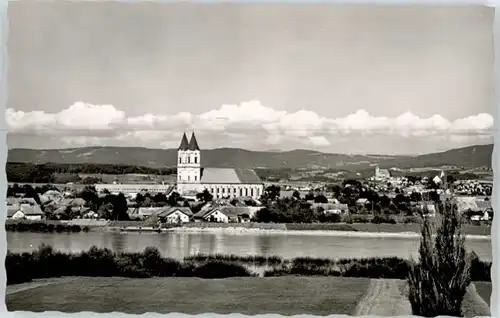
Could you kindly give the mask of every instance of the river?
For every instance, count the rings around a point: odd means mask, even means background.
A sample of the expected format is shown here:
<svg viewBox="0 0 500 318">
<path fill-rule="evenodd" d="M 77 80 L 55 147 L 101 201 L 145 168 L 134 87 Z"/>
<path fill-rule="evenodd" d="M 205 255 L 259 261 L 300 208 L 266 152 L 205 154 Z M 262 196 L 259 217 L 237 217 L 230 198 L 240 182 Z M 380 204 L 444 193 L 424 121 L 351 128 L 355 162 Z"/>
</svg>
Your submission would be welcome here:
<svg viewBox="0 0 500 318">
<path fill-rule="evenodd" d="M 163 256 L 180 259 L 186 256 L 200 253 L 207 254 L 262 255 L 276 255 L 287 259 L 302 256 L 338 259 L 345 258 L 378 257 L 393 256 L 405 258 L 416 256 L 419 244 L 419 238 L 403 237 L 350 237 L 323 235 L 309 235 L 274 233 L 246 233 L 242 234 L 214 233 L 192 233 L 172 232 L 159 234 L 155 233 L 94 232 L 61 234 L 21 232 L 7 232 L 8 249 L 13 252 L 22 252 L 34 250 L 42 243 L 46 243 L 61 251 L 68 252 L 78 252 L 82 250 L 86 250 L 93 245 L 108 248 L 115 252 L 134 252 L 143 251 L 145 247 L 152 246 L 157 247 Z M 487 261 L 492 261 L 491 239 L 481 238 L 467 239 L 467 248 L 476 252 L 480 259 Z"/>
</svg>

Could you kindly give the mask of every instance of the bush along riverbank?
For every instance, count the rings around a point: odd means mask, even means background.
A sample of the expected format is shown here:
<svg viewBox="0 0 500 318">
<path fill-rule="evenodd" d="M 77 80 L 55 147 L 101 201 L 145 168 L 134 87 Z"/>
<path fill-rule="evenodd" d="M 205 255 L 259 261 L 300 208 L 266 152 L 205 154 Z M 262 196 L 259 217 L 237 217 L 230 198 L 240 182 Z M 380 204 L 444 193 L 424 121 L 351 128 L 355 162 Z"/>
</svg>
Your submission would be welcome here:
<svg viewBox="0 0 500 318">
<path fill-rule="evenodd" d="M 217 254 L 213 255 L 203 254 L 200 254 L 183 258 L 187 261 L 198 262 L 211 261 L 232 262 L 240 264 L 256 266 L 265 266 L 271 268 L 263 273 L 267 277 L 292 275 L 303 276 L 330 276 L 353 277 L 394 279 L 407 279 L 409 268 L 411 261 L 396 257 L 386 257 L 342 259 L 337 260 L 325 258 L 300 257 L 290 260 L 283 259 L 277 256 L 242 256 Z M 472 281 L 491 281 L 491 262 L 481 261 L 477 255 L 473 251 L 471 254 L 471 267 L 470 272 Z"/>
<path fill-rule="evenodd" d="M 272 269 L 265 271 L 264 276 L 267 277 L 292 275 L 303 276 L 329 276 L 352 277 L 374 278 L 395 279 L 407 279 L 411 263 L 409 260 L 393 257 L 385 258 L 344 259 L 336 261 L 326 259 L 304 258 L 297 258 L 291 261 L 285 261 L 281 265 L 273 267 Z M 481 261 L 474 252 L 472 255 L 471 267 L 470 272 L 472 281 L 484 281 L 491 282 L 491 262 Z"/>
<path fill-rule="evenodd" d="M 8 252 L 5 263 L 8 285 L 28 282 L 34 279 L 67 276 L 87 276 L 106 277 L 115 276 L 136 278 L 159 277 L 189 277 L 212 278 L 243 277 L 259 276 L 248 268 L 252 266 L 268 267 L 264 274 L 265 277 L 290 275 L 307 276 L 329 276 L 407 279 L 410 261 L 398 258 L 383 258 L 345 259 L 337 260 L 313 258 L 298 258 L 291 260 L 285 260 L 276 256 L 245 256 L 241 257 L 232 255 L 198 255 L 187 257 L 181 261 L 162 257 L 157 249 L 150 246 L 140 253 L 114 253 L 108 249 L 93 247 L 86 251 L 75 254 L 68 254 L 53 250 L 51 246 L 41 245 L 38 249 L 30 253 L 16 253 Z M 472 281 L 491 281 L 490 273 L 491 263 L 481 261 L 474 255 L 471 271 Z"/>
<path fill-rule="evenodd" d="M 26 232 L 49 233 L 71 233 L 88 232 L 90 227 L 73 224 L 67 224 L 55 222 L 38 222 L 34 221 L 28 222 L 6 222 L 5 227 L 5 231 L 16 232 Z"/>
<path fill-rule="evenodd" d="M 136 278 L 181 276 L 181 277 L 221 278 L 230 277 L 247 277 L 256 275 L 247 270 L 244 266 L 229 262 L 210 260 L 199 262 L 186 261 L 182 262 L 172 259 L 162 257 L 156 248 L 150 247 L 139 253 L 114 253 L 108 249 L 103 249 L 93 246 L 89 250 L 74 254 L 63 253 L 55 250 L 50 246 L 42 244 L 38 249 L 30 253 L 13 253 L 9 251 L 6 256 L 5 265 L 8 285 L 26 282 L 40 278 L 47 278 L 67 276 L 80 276 L 109 277 L 114 276 Z"/>
</svg>

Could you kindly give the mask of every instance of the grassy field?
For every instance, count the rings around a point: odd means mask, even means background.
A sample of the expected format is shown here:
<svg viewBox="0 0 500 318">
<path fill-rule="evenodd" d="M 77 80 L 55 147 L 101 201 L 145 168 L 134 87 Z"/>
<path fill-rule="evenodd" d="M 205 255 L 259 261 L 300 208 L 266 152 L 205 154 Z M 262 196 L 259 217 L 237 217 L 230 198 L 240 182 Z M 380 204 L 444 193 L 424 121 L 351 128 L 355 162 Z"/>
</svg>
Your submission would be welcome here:
<svg viewBox="0 0 500 318">
<path fill-rule="evenodd" d="M 405 281 L 399 280 L 327 277 L 304 277 L 289 276 L 270 278 L 231 278 L 227 279 L 165 278 L 136 279 L 112 277 L 72 277 L 40 280 L 24 284 L 7 286 L 6 304 L 9 311 L 25 310 L 38 312 L 50 310 L 66 312 L 92 311 L 97 312 L 107 312 L 116 311 L 135 314 L 150 312 L 166 313 L 171 312 L 180 312 L 192 314 L 207 312 L 222 313 L 238 312 L 245 314 L 255 314 L 278 313 L 286 315 L 306 314 L 321 315 L 334 314 L 387 316 L 392 315 L 409 315 L 409 304 L 404 294 Z M 489 315 L 487 307 L 478 295 L 485 298 L 491 288 L 491 284 L 477 283 L 477 292 L 473 295 L 468 293 L 464 302 L 464 309 L 469 317 L 480 315 Z"/>
<path fill-rule="evenodd" d="M 490 282 L 475 282 L 474 284 L 477 292 L 485 302 L 489 305 L 490 305 L 491 296 L 492 290 L 492 283 Z"/>
<path fill-rule="evenodd" d="M 489 299 L 488 302 L 481 296 L 477 290 L 476 283 L 469 285 L 466 294 L 462 303 L 462 312 L 465 317 L 488 316 L 490 316 L 489 303 Z M 490 286 L 491 289 L 491 283 Z"/>
<path fill-rule="evenodd" d="M 68 312 L 88 311 L 101 312 L 116 311 L 137 314 L 148 312 L 169 313 L 167 312 L 200 313 L 206 312 L 225 313 L 237 312 L 251 314 L 279 313 L 289 315 L 304 313 L 322 315 L 334 313 L 343 314 L 352 314 L 358 302 L 365 293 L 371 281 L 367 279 L 284 277 L 260 279 L 250 278 L 236 278 L 207 280 L 195 278 L 154 278 L 150 279 L 102 278 L 85 277 L 76 279 L 59 280 L 53 284 L 40 284 L 31 289 L 22 289 L 9 295 L 9 289 L 16 286 L 9 286 L 6 297 L 8 311 L 26 310 L 39 312 L 49 310 Z"/>
</svg>

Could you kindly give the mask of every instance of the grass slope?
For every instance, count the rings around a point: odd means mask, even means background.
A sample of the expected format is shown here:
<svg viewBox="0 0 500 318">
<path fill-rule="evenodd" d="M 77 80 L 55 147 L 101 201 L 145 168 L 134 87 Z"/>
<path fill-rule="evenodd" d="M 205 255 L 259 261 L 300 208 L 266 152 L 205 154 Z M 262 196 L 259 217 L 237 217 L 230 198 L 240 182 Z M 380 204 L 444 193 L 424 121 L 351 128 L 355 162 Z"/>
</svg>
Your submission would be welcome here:
<svg viewBox="0 0 500 318">
<path fill-rule="evenodd" d="M 353 314 L 357 304 L 366 292 L 370 283 L 370 279 L 326 277 L 290 277 L 272 278 L 237 278 L 208 280 L 195 278 L 162 278 L 142 279 L 87 277 L 75 279 L 59 280 L 52 284 L 40 284 L 31 289 L 20 289 L 16 292 L 8 292 L 12 286 L 7 287 L 6 304 L 9 311 L 18 311 L 22 310 L 40 312 L 49 310 L 67 312 L 91 311 L 98 312 L 110 312 L 114 311 L 137 314 L 148 312 L 156 312 L 160 313 L 179 312 L 193 314 L 206 312 L 255 314 L 278 313 L 285 315 L 308 314 L 318 315 L 339 314 Z"/>
<path fill-rule="evenodd" d="M 467 291 L 463 300 L 462 305 L 462 312 L 464 317 L 491 316 L 489 305 L 484 299 L 477 291 L 475 283 L 468 286 Z"/>
<path fill-rule="evenodd" d="M 226 279 L 166 278 L 135 279 L 111 277 L 68 277 L 38 280 L 30 283 L 7 286 L 6 295 L 6 304 L 9 311 L 31 311 L 38 312 L 47 311 L 78 312 L 82 311 L 105 312 L 115 311 L 136 314 L 151 312 L 165 313 L 178 312 L 193 314 L 206 312 L 255 314 L 278 313 L 285 315 L 307 314 L 320 315 L 336 314 L 392 316 L 409 315 L 411 310 L 407 297 L 407 286 L 405 280 L 325 277 L 306 277 L 289 276 L 272 278 L 232 278 Z M 491 283 L 475 282 L 473 286 L 469 287 L 463 303 L 463 309 L 466 317 L 483 316 L 490 316 L 488 307 L 491 293 Z"/>
<path fill-rule="evenodd" d="M 476 291 L 481 298 L 489 305 L 490 305 L 492 289 L 492 283 L 490 282 L 474 282 L 475 288 Z"/>
</svg>

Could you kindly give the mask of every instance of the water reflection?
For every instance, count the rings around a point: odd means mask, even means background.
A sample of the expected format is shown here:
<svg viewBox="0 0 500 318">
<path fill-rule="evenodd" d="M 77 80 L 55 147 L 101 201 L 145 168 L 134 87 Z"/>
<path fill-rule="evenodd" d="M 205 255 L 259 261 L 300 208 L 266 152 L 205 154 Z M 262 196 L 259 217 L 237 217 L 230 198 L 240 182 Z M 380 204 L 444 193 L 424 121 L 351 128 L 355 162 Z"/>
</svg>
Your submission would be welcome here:
<svg viewBox="0 0 500 318">
<path fill-rule="evenodd" d="M 82 250 L 86 250 L 91 246 L 106 247 L 116 252 L 140 252 L 149 246 L 156 246 L 164 256 L 181 259 L 188 255 L 203 253 L 210 254 L 214 253 L 244 255 L 277 255 L 287 259 L 302 256 L 332 258 L 340 258 L 394 256 L 407 258 L 417 255 L 419 240 L 415 238 L 367 238 L 355 237 L 321 236 L 286 234 L 249 234 L 179 233 L 120 233 L 94 232 L 69 234 L 25 233 L 7 232 L 8 249 L 14 252 L 22 252 L 36 249 L 42 242 L 51 245 L 56 249 L 66 252 L 78 252 Z M 476 252 L 481 259 L 491 261 L 492 257 L 491 240 L 481 239 L 474 239 L 466 241 L 467 248 Z"/>
<path fill-rule="evenodd" d="M 122 233 L 112 233 L 111 237 L 111 250 L 116 252 L 119 253 L 124 252 L 124 248 L 128 245 L 126 243 L 127 239 L 127 236 L 123 235 L 120 234 Z M 106 242 L 105 245 L 108 246 L 108 240 L 109 239 L 105 238 Z"/>
<path fill-rule="evenodd" d="M 61 238 L 61 239 L 63 243 L 65 251 L 66 250 L 71 250 L 71 241 L 72 243 L 71 236 L 68 234 Z"/>
<path fill-rule="evenodd" d="M 281 248 L 281 246 L 283 242 L 284 236 L 280 238 L 281 237 L 276 237 L 272 238 L 268 235 L 262 235 L 257 237 L 258 247 L 259 255 L 269 255 L 272 247 L 274 244 L 275 248 Z"/>
<path fill-rule="evenodd" d="M 206 243 L 206 248 L 201 248 L 202 253 L 214 254 L 218 252 L 217 249 L 217 245 L 218 241 L 216 235 L 208 235 L 204 241 L 200 236 L 201 241 Z"/>
</svg>

